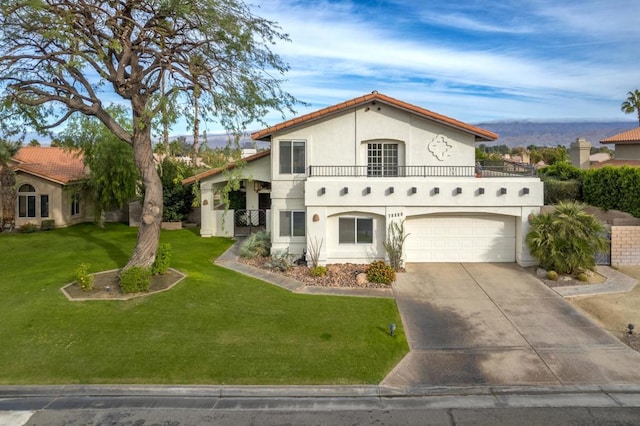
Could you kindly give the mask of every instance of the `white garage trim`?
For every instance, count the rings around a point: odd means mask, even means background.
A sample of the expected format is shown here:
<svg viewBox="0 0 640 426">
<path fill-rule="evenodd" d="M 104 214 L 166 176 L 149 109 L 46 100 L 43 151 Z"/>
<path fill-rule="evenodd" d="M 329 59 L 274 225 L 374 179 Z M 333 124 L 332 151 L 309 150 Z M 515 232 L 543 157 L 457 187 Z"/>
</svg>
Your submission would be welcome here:
<svg viewBox="0 0 640 426">
<path fill-rule="evenodd" d="M 485 214 L 434 214 L 407 218 L 405 225 L 405 233 L 409 234 L 406 240 L 404 249 L 406 262 L 515 262 L 516 256 L 516 218 L 512 216 Z"/>
</svg>

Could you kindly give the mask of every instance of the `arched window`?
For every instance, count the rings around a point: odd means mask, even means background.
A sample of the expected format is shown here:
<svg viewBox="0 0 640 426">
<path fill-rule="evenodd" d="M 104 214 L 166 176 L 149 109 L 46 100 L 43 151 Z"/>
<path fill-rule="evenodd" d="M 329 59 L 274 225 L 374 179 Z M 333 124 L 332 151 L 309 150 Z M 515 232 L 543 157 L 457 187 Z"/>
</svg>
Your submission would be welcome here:
<svg viewBox="0 0 640 426">
<path fill-rule="evenodd" d="M 18 216 L 22 218 L 36 218 L 36 190 L 32 185 L 28 184 L 24 184 L 19 187 L 18 192 Z"/>
</svg>

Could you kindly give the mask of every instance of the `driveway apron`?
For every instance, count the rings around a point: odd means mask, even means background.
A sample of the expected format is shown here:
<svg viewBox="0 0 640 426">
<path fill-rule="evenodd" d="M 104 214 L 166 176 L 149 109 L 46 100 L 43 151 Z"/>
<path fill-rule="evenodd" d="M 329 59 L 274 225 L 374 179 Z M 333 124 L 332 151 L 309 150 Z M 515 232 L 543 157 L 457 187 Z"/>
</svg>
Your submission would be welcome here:
<svg viewBox="0 0 640 426">
<path fill-rule="evenodd" d="M 567 302 L 518 265 L 505 263 L 430 263 L 426 264 L 408 264 L 406 273 L 397 275 L 394 291 L 411 351 L 381 384 L 394 387 L 492 385 L 575 385 L 640 383 L 640 354 L 630 349 L 574 308 Z"/>
</svg>

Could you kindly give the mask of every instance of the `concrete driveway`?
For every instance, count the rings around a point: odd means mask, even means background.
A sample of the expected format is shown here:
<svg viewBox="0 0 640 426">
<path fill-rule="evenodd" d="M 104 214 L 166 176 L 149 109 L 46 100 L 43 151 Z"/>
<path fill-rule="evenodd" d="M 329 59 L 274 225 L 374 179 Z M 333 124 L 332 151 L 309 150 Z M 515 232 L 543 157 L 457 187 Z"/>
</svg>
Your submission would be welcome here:
<svg viewBox="0 0 640 426">
<path fill-rule="evenodd" d="M 560 385 L 640 383 L 640 354 L 630 349 L 609 333 L 602 329 L 534 277 L 516 264 L 488 263 L 440 264 L 407 264 L 407 273 L 397 275 L 394 291 L 411 351 L 381 384 L 398 387 L 461 385 Z"/>
</svg>

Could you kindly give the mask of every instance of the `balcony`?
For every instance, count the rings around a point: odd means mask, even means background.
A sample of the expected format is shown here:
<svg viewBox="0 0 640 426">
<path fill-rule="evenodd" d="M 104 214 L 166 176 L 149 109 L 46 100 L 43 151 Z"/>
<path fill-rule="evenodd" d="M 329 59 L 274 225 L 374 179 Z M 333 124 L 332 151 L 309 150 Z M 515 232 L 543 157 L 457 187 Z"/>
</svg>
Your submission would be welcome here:
<svg viewBox="0 0 640 426">
<path fill-rule="evenodd" d="M 383 168 L 379 166 L 308 166 L 308 177 L 357 177 L 380 178 L 407 177 L 477 177 L 490 178 L 519 177 L 536 177 L 536 169 L 532 166 L 515 163 L 501 162 L 484 162 L 476 166 L 387 166 Z"/>
</svg>

